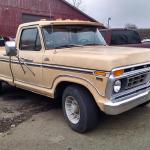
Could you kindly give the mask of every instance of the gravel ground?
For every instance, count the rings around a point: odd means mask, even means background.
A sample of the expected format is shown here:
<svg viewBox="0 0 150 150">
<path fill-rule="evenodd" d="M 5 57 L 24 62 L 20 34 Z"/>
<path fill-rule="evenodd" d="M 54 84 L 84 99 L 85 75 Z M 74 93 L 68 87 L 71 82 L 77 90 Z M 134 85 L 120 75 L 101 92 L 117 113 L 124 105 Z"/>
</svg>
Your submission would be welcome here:
<svg viewBox="0 0 150 150">
<path fill-rule="evenodd" d="M 7 86 L 6 85 L 4 91 L 1 96 L 0 101 L 0 150 L 60 150 L 121 150 L 150 150 L 150 104 L 140 107 L 138 107 L 126 113 L 116 116 L 107 116 L 102 114 L 100 117 L 101 121 L 97 129 L 85 134 L 79 134 L 73 131 L 68 127 L 63 118 L 62 111 L 59 106 L 52 102 L 48 98 L 22 90 L 21 90 Z"/>
<path fill-rule="evenodd" d="M 21 123 L 27 120 L 32 117 L 32 115 L 36 114 L 37 113 L 50 110 L 51 108 L 55 107 L 56 104 L 51 102 L 48 98 L 26 91 L 22 90 L 6 85 L 4 85 L 4 88 L 0 98 L 0 133 L 4 133 L 8 131 L 9 131 L 10 128 L 15 127 Z"/>
</svg>

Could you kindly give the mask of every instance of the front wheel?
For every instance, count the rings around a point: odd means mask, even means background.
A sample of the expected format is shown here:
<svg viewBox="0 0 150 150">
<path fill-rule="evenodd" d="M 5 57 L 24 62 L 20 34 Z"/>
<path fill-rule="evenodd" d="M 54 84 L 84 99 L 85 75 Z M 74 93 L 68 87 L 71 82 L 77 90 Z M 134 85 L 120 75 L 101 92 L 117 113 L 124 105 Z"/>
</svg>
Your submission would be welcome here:
<svg viewBox="0 0 150 150">
<path fill-rule="evenodd" d="M 98 108 L 94 101 L 92 96 L 89 93 L 89 92 L 82 87 L 74 85 L 73 85 L 66 88 L 63 93 L 62 100 L 63 110 L 64 116 L 69 126 L 74 130 L 80 133 L 83 133 L 89 130 L 95 128 L 98 123 Z"/>
</svg>

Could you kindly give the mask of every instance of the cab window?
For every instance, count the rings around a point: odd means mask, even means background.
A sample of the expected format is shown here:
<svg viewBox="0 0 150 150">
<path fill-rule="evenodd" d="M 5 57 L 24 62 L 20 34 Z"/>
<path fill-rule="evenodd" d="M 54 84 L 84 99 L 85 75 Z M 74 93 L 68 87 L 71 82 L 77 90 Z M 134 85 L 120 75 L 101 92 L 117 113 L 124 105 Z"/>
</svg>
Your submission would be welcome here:
<svg viewBox="0 0 150 150">
<path fill-rule="evenodd" d="M 41 45 L 39 33 L 37 28 L 31 28 L 27 29 L 23 29 L 22 34 L 21 32 L 20 45 L 20 50 L 33 51 L 40 51 L 41 49 Z"/>
</svg>

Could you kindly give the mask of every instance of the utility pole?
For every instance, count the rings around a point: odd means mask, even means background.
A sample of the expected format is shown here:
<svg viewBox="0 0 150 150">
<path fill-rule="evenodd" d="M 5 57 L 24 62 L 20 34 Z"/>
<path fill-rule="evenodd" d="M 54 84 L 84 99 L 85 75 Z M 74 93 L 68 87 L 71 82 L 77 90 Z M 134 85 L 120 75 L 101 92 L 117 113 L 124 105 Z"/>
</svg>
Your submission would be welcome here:
<svg viewBox="0 0 150 150">
<path fill-rule="evenodd" d="M 111 18 L 110 16 L 108 19 L 108 30 L 110 28 L 110 24 Z"/>
</svg>

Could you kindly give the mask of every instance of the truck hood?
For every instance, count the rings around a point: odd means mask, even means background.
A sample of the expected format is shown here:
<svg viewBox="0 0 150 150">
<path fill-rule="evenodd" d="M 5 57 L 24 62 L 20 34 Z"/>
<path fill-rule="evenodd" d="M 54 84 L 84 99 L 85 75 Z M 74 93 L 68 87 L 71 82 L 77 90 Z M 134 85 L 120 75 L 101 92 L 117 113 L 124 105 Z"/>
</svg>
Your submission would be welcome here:
<svg viewBox="0 0 150 150">
<path fill-rule="evenodd" d="M 103 46 L 93 46 L 91 47 L 83 47 L 69 48 L 58 50 L 56 50 L 56 52 L 53 56 L 52 60 L 53 64 L 57 65 L 61 65 L 66 66 L 83 68 L 90 69 L 101 70 L 110 71 L 115 68 L 120 67 L 137 64 L 143 63 L 150 62 L 150 49 L 142 48 L 117 47 Z"/>
</svg>

